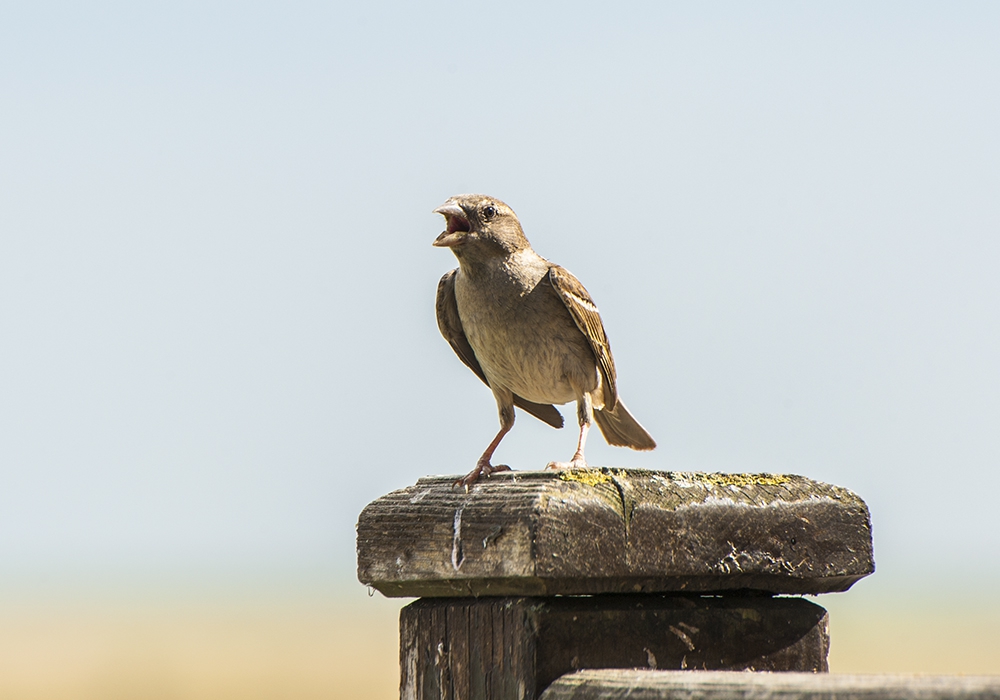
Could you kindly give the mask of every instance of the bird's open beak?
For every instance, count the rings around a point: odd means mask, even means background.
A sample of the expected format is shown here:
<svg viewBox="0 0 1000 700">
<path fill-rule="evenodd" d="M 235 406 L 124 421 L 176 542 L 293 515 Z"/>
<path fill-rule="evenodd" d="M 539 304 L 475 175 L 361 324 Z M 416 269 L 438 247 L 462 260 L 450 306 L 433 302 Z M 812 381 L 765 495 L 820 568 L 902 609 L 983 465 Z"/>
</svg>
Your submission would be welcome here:
<svg viewBox="0 0 1000 700">
<path fill-rule="evenodd" d="M 471 225 L 462 208 L 452 202 L 448 202 L 434 210 L 434 213 L 444 215 L 446 222 L 446 230 L 437 237 L 432 244 L 437 247 L 452 247 L 462 244 L 465 240 L 465 235 L 471 231 Z"/>
</svg>

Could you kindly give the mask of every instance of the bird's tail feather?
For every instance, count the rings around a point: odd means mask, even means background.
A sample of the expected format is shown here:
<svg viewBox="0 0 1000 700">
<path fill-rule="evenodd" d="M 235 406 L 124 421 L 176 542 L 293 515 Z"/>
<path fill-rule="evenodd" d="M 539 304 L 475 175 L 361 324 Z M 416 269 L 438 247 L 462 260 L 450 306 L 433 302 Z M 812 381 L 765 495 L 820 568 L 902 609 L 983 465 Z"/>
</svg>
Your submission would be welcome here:
<svg viewBox="0 0 1000 700">
<path fill-rule="evenodd" d="M 553 405 L 549 404 L 540 404 L 529 401 L 515 394 L 513 398 L 514 405 L 522 409 L 551 426 L 555 428 L 562 428 L 564 424 L 563 417 Z"/>
<path fill-rule="evenodd" d="M 622 446 L 637 450 L 646 451 L 654 449 L 657 445 L 652 437 L 627 410 L 623 403 L 619 399 L 613 411 L 603 410 L 594 410 L 594 417 L 607 443 L 611 445 Z"/>
</svg>

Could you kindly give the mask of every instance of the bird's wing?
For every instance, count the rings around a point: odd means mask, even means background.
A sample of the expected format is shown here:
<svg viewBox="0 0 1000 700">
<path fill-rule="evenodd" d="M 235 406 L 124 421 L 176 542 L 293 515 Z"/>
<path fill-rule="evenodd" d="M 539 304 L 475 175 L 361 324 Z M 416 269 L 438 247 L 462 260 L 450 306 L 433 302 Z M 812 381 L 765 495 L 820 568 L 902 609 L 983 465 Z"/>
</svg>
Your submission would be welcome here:
<svg viewBox="0 0 1000 700">
<path fill-rule="evenodd" d="M 570 313 L 577 326 L 587 339 L 595 355 L 603 382 L 605 410 L 613 411 L 617 403 L 616 372 L 610 347 L 597 306 L 580 281 L 567 270 L 554 264 L 549 270 L 549 280 Z"/>
<path fill-rule="evenodd" d="M 436 313 L 439 330 L 444 337 L 464 364 L 470 368 L 482 381 L 488 385 L 488 381 L 482 368 L 467 338 L 459 315 L 455 292 L 455 278 L 458 270 L 456 269 L 445 274 L 441 279 L 438 286 L 436 301 Z"/>
<path fill-rule="evenodd" d="M 439 282 L 436 301 L 436 313 L 439 330 L 461 360 L 468 367 L 489 387 L 489 382 L 465 334 L 459 313 L 455 293 L 455 278 L 458 270 L 456 269 L 445 274 Z M 513 401 L 516 406 L 555 428 L 561 428 L 564 424 L 563 417 L 553 405 L 533 403 L 515 394 Z"/>
</svg>

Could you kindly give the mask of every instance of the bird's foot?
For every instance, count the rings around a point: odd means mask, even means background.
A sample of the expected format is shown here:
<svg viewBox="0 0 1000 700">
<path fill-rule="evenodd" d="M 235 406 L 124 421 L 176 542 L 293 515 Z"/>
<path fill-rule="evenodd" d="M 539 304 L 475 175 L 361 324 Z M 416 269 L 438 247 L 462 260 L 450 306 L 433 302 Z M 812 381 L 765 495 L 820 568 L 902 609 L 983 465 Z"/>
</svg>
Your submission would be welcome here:
<svg viewBox="0 0 1000 700">
<path fill-rule="evenodd" d="M 453 487 L 462 487 L 466 490 L 481 477 L 487 477 L 496 472 L 511 471 L 511 468 L 507 465 L 491 465 L 489 461 L 481 460 L 471 472 L 454 482 Z"/>
<path fill-rule="evenodd" d="M 546 469 L 560 470 L 569 469 L 584 469 L 589 468 L 583 455 L 578 453 L 568 462 L 550 462 L 546 465 Z"/>
</svg>

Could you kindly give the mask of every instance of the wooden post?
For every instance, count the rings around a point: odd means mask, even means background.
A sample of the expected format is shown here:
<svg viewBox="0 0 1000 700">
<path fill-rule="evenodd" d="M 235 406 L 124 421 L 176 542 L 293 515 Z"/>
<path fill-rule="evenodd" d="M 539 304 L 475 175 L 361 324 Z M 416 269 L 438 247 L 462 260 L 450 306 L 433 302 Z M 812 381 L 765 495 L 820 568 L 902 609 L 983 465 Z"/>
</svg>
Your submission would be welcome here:
<svg viewBox="0 0 1000 700">
<path fill-rule="evenodd" d="M 390 596 L 425 596 L 401 611 L 401 697 L 415 700 L 481 698 L 535 700 L 559 675 L 585 668 L 634 668 L 728 670 L 826 671 L 828 646 L 826 610 L 808 601 L 774 595 L 842 591 L 873 571 L 870 520 L 866 505 L 850 491 L 796 476 L 659 472 L 640 470 L 592 469 L 587 470 L 498 473 L 466 490 L 451 488 L 455 477 L 431 477 L 374 501 L 362 512 L 358 525 L 359 580 Z"/>
<path fill-rule="evenodd" d="M 664 700 L 675 698 L 711 698 L 717 700 L 884 700 L 1000 700 L 1000 676 L 941 676 L 886 674 L 856 675 L 823 675 L 792 673 L 778 674 L 743 674 L 716 672 L 690 674 L 666 671 L 604 670 L 584 671 L 563 676 L 551 685 L 541 696 L 541 700 Z"/>
</svg>

